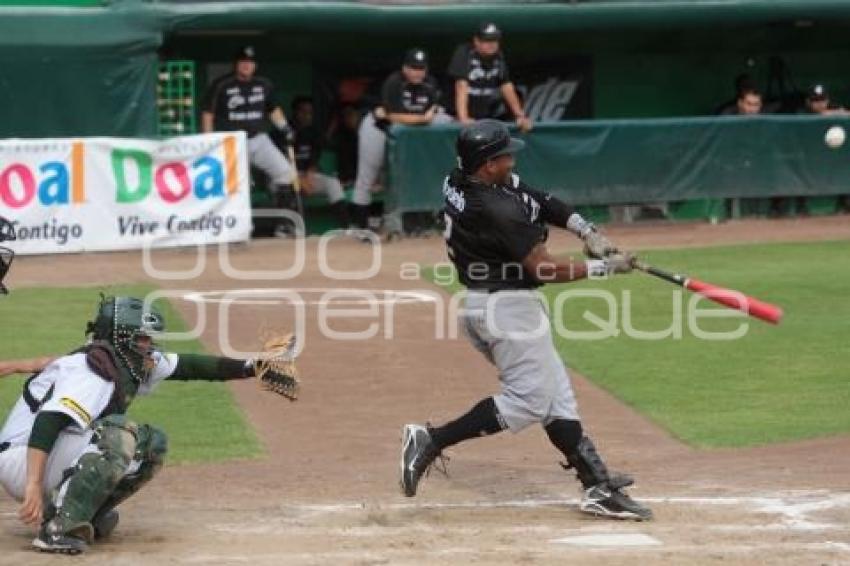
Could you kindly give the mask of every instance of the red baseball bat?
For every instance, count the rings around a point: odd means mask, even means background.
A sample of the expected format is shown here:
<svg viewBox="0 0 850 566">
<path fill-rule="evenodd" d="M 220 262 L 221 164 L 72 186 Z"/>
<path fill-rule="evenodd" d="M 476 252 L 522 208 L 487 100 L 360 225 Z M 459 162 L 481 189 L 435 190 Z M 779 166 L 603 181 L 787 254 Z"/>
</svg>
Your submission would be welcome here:
<svg viewBox="0 0 850 566">
<path fill-rule="evenodd" d="M 783 311 L 779 306 L 764 302 L 737 291 L 721 287 L 679 274 L 667 272 L 658 268 L 639 261 L 635 259 L 632 265 L 637 269 L 702 295 L 715 302 L 730 308 L 738 310 L 761 320 L 774 324 L 778 324 L 783 316 Z"/>
</svg>

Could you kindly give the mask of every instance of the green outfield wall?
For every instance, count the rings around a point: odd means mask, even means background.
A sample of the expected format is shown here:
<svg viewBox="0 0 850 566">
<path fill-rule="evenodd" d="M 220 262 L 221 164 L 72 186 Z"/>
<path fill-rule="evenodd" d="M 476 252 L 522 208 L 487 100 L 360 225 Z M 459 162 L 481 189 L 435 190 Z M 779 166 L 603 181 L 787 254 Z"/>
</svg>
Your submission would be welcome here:
<svg viewBox="0 0 850 566">
<path fill-rule="evenodd" d="M 755 198 L 776 195 L 834 195 L 850 193 L 850 146 L 830 150 L 824 143 L 825 130 L 838 123 L 850 129 L 850 119 L 798 116 L 739 117 L 674 119 L 602 120 L 543 124 L 523 137 L 527 148 L 517 155 L 517 171 L 528 184 L 549 191 L 574 205 L 620 204 L 732 197 Z M 436 126 L 428 128 L 393 127 L 390 139 L 388 161 L 392 183 L 387 203 L 396 211 L 437 210 L 442 204 L 441 186 L 445 175 L 455 165 L 454 150 L 457 126 Z"/>
</svg>

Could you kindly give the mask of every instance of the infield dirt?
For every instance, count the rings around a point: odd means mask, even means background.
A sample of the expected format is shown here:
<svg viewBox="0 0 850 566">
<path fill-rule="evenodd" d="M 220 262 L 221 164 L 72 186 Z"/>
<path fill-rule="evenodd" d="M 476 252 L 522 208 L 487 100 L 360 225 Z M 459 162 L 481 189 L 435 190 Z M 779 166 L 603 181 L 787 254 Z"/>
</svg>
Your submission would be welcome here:
<svg viewBox="0 0 850 566">
<path fill-rule="evenodd" d="M 494 369 L 464 341 L 434 338 L 435 308 L 428 302 L 395 305 L 395 338 L 364 341 L 344 342 L 324 337 L 315 322 L 318 305 L 307 304 L 306 347 L 298 362 L 304 381 L 301 400 L 291 405 L 247 382 L 232 383 L 234 395 L 263 443 L 266 455 L 256 460 L 169 467 L 145 490 L 122 507 L 122 522 L 114 537 L 72 562 L 90 564 L 552 564 L 589 559 L 606 564 L 705 563 L 850 564 L 850 436 L 743 449 L 693 450 L 577 374 L 572 374 L 585 424 L 611 467 L 636 475 L 635 498 L 649 500 L 657 519 L 647 523 L 614 522 L 582 516 L 576 511 L 577 483 L 557 465 L 557 456 L 539 428 L 480 440 L 450 449 L 449 477 L 434 472 L 422 484 L 415 500 L 402 497 L 397 486 L 399 434 L 404 422 L 445 421 L 498 388 Z M 380 273 L 364 281 L 334 281 L 322 275 L 315 260 L 316 239 L 308 239 L 305 269 L 289 282 L 234 280 L 221 273 L 215 252 L 208 252 L 208 268 L 197 281 L 157 281 L 144 274 L 140 252 L 18 258 L 9 285 L 94 285 L 148 281 L 165 288 L 203 291 L 258 287 L 341 288 L 438 291 L 426 281 L 409 281 L 400 276 L 401 263 L 431 264 L 445 260 L 443 243 L 436 237 L 382 245 Z M 780 221 L 742 221 L 713 226 L 704 224 L 609 227 L 616 242 L 631 248 L 703 246 L 753 242 L 850 239 L 850 222 L 846 216 Z M 233 306 L 228 327 L 235 347 L 256 347 L 259 327 L 291 327 L 294 309 L 289 305 L 241 305 Z M 16 504 L 3 494 L 0 498 L 0 564 L 54 564 L 59 558 L 34 554 L 28 547 L 32 532 L 15 520 Z M 284 268 L 292 255 L 292 242 L 260 241 L 232 248 L 233 264 L 252 269 Z M 337 241 L 329 246 L 332 268 L 346 271 L 369 264 L 373 250 L 356 241 Z M 194 250 L 156 251 L 154 261 L 160 269 L 187 269 L 196 261 Z M 211 351 L 219 350 L 218 303 L 204 303 L 209 321 L 202 339 Z M 549 247 L 558 254 L 578 250 L 580 242 L 557 234 Z M 191 327 L 197 304 L 174 300 Z M 345 321 L 333 326 L 339 330 L 365 329 L 365 321 Z"/>
</svg>

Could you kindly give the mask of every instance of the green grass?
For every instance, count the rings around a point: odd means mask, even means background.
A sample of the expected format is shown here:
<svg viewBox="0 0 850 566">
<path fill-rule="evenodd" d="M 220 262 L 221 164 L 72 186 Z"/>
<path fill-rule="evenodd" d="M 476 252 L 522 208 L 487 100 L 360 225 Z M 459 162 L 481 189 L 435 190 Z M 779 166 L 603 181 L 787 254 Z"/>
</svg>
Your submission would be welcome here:
<svg viewBox="0 0 850 566">
<path fill-rule="evenodd" d="M 652 250 L 642 256 L 651 263 L 734 289 L 782 306 L 786 316 L 778 327 L 753 319 L 716 319 L 699 324 L 706 331 L 734 330 L 744 320 L 750 323 L 745 337 L 732 341 L 707 341 L 696 338 L 685 323 L 682 339 L 638 340 L 624 335 L 597 341 L 568 341 L 556 336 L 556 347 L 567 363 L 689 444 L 703 447 L 744 446 L 850 433 L 850 348 L 846 345 L 850 323 L 850 241 L 759 245 L 673 250 Z M 551 302 L 558 291 L 583 288 L 605 288 L 621 298 L 623 291 L 631 291 L 633 326 L 641 330 L 660 330 L 671 325 L 675 286 L 639 273 L 601 282 L 585 282 L 543 288 Z M 607 319 L 607 307 L 598 299 L 576 299 L 567 302 L 563 319 L 570 330 L 592 330 L 596 328 L 581 318 L 585 310 Z M 690 294 L 685 291 L 683 306 L 686 313 Z M 622 329 L 622 317 L 618 316 L 618 328 Z"/>
<path fill-rule="evenodd" d="M 205 382 L 166 382 L 157 388 L 151 396 L 138 398 L 131 407 L 130 415 L 136 422 L 152 424 L 166 431 L 170 444 L 169 463 L 206 462 L 234 458 L 257 457 L 262 451 L 261 445 L 234 401 L 226 384 Z M 4 359 L 66 353 L 83 344 L 85 323 L 94 316 L 101 289 L 109 294 L 126 294 L 142 297 L 153 289 L 143 286 L 120 286 L 107 289 L 89 288 L 15 288 L 10 296 L 0 299 L 0 316 L 4 329 L 4 338 L 0 344 L 0 358 Z M 8 377 L 0 380 L 0 415 L 5 415 L 20 394 L 23 377 Z M 171 305 L 164 301 L 157 305 L 164 314 L 169 331 L 186 330 L 185 323 Z M 178 344 L 164 344 L 165 350 L 189 353 L 204 352 L 199 341 L 182 341 Z"/>
</svg>

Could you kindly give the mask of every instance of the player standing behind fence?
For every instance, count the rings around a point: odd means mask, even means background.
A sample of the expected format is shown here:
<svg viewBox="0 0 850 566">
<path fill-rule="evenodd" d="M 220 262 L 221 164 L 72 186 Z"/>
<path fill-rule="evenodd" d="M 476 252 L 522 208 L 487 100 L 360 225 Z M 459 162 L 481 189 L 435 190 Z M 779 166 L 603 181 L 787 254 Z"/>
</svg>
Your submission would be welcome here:
<svg viewBox="0 0 850 566">
<path fill-rule="evenodd" d="M 293 142 L 293 134 L 282 110 L 276 101 L 274 87 L 269 79 L 256 75 L 257 64 L 254 47 L 246 46 L 239 49 L 234 60 L 234 71 L 215 80 L 204 97 L 202 113 L 202 130 L 206 132 L 244 130 L 248 138 L 247 145 L 250 163 L 264 172 L 272 185 L 272 192 L 276 207 L 295 211 L 299 209 L 298 198 L 293 185 L 295 173 L 292 165 L 275 145 L 267 133 L 269 122 L 282 133 L 289 144 Z M 290 222 L 282 221 L 276 228 L 276 236 L 290 236 L 294 228 Z"/>
<path fill-rule="evenodd" d="M 460 321 L 474 347 L 499 369 L 500 393 L 482 400 L 460 418 L 436 428 L 412 424 L 404 425 L 401 458 L 401 485 L 405 496 L 415 496 L 419 481 L 443 449 L 464 441 L 508 430 L 516 433 L 533 424 L 542 425 L 554 447 L 566 457 L 567 467 L 574 468 L 584 489 L 580 510 L 601 516 L 642 520 L 652 518 L 651 511 L 633 500 L 622 490 L 633 482 L 629 477 L 610 473 L 590 440 L 584 433 L 568 373 L 554 346 L 546 309 L 535 289 L 547 282 L 572 282 L 592 275 L 601 276 L 632 271 L 630 255 L 618 253 L 614 245 L 571 207 L 548 194 L 531 189 L 512 173 L 515 152 L 523 148 L 523 142 L 512 138 L 503 123 L 486 119 L 463 129 L 456 143 L 459 166 L 444 181 L 446 240 L 448 253 L 467 291 Z M 570 231 L 584 240 L 587 252 L 593 259 L 578 262 L 553 260 L 546 249 L 547 225 Z"/>
<path fill-rule="evenodd" d="M 427 125 L 433 123 L 450 122 L 451 118 L 438 107 L 439 91 L 434 80 L 428 73 L 428 56 L 424 50 L 413 48 L 405 54 L 401 70 L 394 72 L 384 82 L 381 91 L 381 104 L 363 118 L 358 131 L 358 157 L 357 174 L 352 201 L 352 214 L 355 225 L 359 228 L 367 228 L 371 190 L 377 179 L 384 162 L 387 129 L 393 124 L 414 125 Z"/>
<path fill-rule="evenodd" d="M 488 118 L 499 119 L 503 117 L 502 101 L 504 101 L 519 127 L 524 131 L 532 129 L 532 122 L 526 115 L 510 77 L 508 67 L 500 46 L 502 32 L 494 23 L 483 23 L 475 34 L 471 43 L 465 43 L 458 46 L 453 55 L 447 72 L 454 80 L 455 113 L 458 121 L 466 125 L 475 120 Z"/>
</svg>

